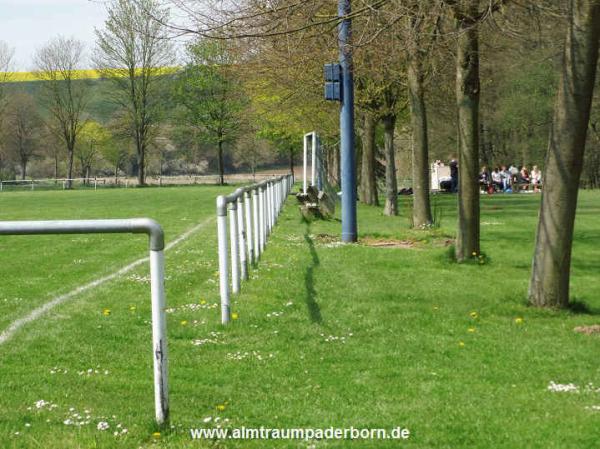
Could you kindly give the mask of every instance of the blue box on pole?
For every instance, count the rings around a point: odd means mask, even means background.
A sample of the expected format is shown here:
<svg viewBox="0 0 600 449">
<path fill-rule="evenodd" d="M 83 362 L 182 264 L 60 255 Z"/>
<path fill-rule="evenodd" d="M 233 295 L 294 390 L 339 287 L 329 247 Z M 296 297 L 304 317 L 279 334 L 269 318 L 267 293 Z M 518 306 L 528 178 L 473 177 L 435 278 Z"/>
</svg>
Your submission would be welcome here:
<svg viewBox="0 0 600 449">
<path fill-rule="evenodd" d="M 342 96 L 341 87 L 341 68 L 340 64 L 336 63 L 324 64 L 324 72 L 325 82 L 324 95 L 326 100 L 341 101 L 341 94 Z"/>
<path fill-rule="evenodd" d="M 326 82 L 341 82 L 341 69 L 340 64 L 336 63 L 324 64 L 324 76 Z"/>
<path fill-rule="evenodd" d="M 329 100 L 340 101 L 341 99 L 341 92 L 340 83 L 338 82 L 326 82 L 325 85 L 325 100 Z"/>
</svg>

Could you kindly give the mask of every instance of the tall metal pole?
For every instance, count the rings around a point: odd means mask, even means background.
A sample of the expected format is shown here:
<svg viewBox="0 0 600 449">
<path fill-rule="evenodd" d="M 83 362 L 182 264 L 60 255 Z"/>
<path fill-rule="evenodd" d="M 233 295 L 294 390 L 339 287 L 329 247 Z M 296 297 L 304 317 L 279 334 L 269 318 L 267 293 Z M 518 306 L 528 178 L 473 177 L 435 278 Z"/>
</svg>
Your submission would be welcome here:
<svg viewBox="0 0 600 449">
<path fill-rule="evenodd" d="M 354 106 L 353 71 L 351 39 L 351 19 L 343 19 L 338 26 L 341 74 L 342 80 L 342 93 L 340 117 L 341 163 L 342 209 L 342 242 L 357 242 L 356 185 L 354 131 Z M 338 16 L 343 17 L 349 15 L 351 11 L 350 0 L 338 0 Z"/>
</svg>

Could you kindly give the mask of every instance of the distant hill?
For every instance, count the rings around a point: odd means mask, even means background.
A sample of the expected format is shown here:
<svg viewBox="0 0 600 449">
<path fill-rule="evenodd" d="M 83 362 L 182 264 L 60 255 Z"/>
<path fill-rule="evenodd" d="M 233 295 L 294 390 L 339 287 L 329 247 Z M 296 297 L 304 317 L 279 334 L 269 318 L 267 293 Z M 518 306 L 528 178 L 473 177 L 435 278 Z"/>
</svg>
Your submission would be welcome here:
<svg viewBox="0 0 600 449">
<path fill-rule="evenodd" d="M 87 106 L 86 111 L 92 119 L 102 123 L 107 123 L 115 113 L 118 107 L 114 102 L 110 100 L 112 92 L 110 91 L 115 88 L 109 80 L 100 77 L 99 72 L 91 69 L 76 71 L 75 76 L 77 83 L 87 83 L 90 87 L 91 93 L 91 97 Z M 41 91 L 44 81 L 40 80 L 36 77 L 34 72 L 11 72 L 5 85 L 7 94 L 16 91 L 23 91 L 33 96 L 39 104 L 41 96 Z M 178 69 L 177 67 L 167 67 L 161 73 L 167 75 L 175 73 Z M 167 92 L 163 92 L 164 100 L 171 107 L 167 88 Z M 45 117 L 46 111 L 40 106 L 40 114 Z"/>
</svg>

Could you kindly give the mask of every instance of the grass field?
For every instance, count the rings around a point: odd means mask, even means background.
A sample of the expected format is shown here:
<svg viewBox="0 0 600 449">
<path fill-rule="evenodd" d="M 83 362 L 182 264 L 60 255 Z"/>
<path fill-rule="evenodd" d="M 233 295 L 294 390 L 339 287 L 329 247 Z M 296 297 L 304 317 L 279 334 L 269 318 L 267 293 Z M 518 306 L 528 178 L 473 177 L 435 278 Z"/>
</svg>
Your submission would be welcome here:
<svg viewBox="0 0 600 449">
<path fill-rule="evenodd" d="M 362 241 L 403 240 L 402 249 L 337 244 L 340 223 L 336 220 L 304 223 L 290 198 L 263 256 L 232 306 L 239 318 L 225 329 L 219 323 L 214 197 L 231 188 L 193 187 L 72 192 L 17 192 L 0 195 L 0 220 L 149 216 L 163 223 L 168 241 L 200 222 L 206 226 L 166 254 L 172 428 L 154 434 L 149 287 L 145 265 L 119 279 L 75 298 L 23 328 L 0 348 L 0 447 L 13 448 L 347 448 L 594 448 L 600 440 L 600 336 L 574 333 L 575 326 L 599 324 L 600 302 L 600 192 L 581 192 L 572 271 L 572 297 L 587 306 L 587 313 L 543 311 L 527 307 L 525 300 L 539 199 L 536 195 L 495 196 L 482 199 L 482 246 L 486 256 L 484 263 L 457 265 L 448 258 L 456 220 L 455 197 L 436 196 L 436 208 L 442 212 L 442 228 L 427 232 L 411 231 L 406 217 L 383 217 L 380 208 L 359 206 L 359 230 Z M 145 236 L 85 236 L 55 237 L 0 237 L 0 331 L 36 306 L 147 254 Z M 213 426 L 216 421 L 226 427 L 315 428 L 339 427 L 376 428 L 407 427 L 412 433 L 407 441 L 233 441 L 193 441 L 189 428 Z M 547 389 L 551 382 L 577 385 L 577 392 L 554 392 Z"/>
</svg>

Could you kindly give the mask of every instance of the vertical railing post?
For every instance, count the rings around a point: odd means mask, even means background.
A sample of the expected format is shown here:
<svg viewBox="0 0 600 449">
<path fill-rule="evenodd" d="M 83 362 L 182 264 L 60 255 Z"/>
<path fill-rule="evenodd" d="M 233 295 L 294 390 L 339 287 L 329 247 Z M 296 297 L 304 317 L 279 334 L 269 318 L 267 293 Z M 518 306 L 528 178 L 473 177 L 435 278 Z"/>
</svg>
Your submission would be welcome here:
<svg viewBox="0 0 600 449">
<path fill-rule="evenodd" d="M 237 196 L 237 216 L 239 252 L 239 257 L 241 280 L 248 280 L 248 270 L 246 252 L 246 232 L 245 227 L 244 204 L 244 193 L 242 189 L 238 189 L 236 192 Z"/>
<path fill-rule="evenodd" d="M 272 184 L 269 180 L 267 183 L 266 197 L 267 201 L 266 215 L 267 223 L 267 235 L 270 235 L 272 227 L 272 194 L 271 196 L 272 188 Z"/>
<path fill-rule="evenodd" d="M 166 323 L 165 311 L 166 305 L 164 282 L 164 254 L 163 250 L 150 250 L 150 267 L 152 314 L 153 346 L 154 357 L 153 357 L 155 405 L 155 412 L 156 420 L 159 425 L 163 425 L 169 421 L 169 414 L 168 377 L 168 357 Z"/>
<path fill-rule="evenodd" d="M 311 156 L 311 186 L 315 186 L 315 178 L 317 162 L 316 151 L 317 153 L 317 144 L 316 133 L 313 131 L 311 134 L 312 153 Z"/>
<path fill-rule="evenodd" d="M 307 190 L 307 140 L 307 136 L 305 135 L 303 139 L 303 193 L 306 194 Z"/>
<path fill-rule="evenodd" d="M 266 210 L 265 198 L 266 184 L 259 185 L 259 217 L 260 239 L 260 253 L 264 252 L 265 247 L 266 229 Z"/>
<path fill-rule="evenodd" d="M 239 251 L 237 213 L 237 202 L 235 198 L 230 202 L 228 203 L 228 207 L 230 222 L 230 240 L 231 262 L 231 270 L 232 292 L 237 295 L 240 291 L 240 278 L 239 255 Z"/>
<path fill-rule="evenodd" d="M 270 190 L 269 194 L 270 198 L 270 232 L 271 234 L 273 229 L 274 223 L 275 212 L 274 195 L 274 182 L 273 180 L 270 184 Z"/>
<path fill-rule="evenodd" d="M 252 224 L 252 215 L 250 193 L 247 189 L 244 193 L 244 206 L 246 226 L 246 233 L 247 247 L 248 261 L 250 264 L 254 262 L 253 231 Z"/>
<path fill-rule="evenodd" d="M 217 212 L 219 269 L 220 288 L 221 304 L 221 320 L 222 324 L 227 324 L 230 320 L 229 278 L 228 255 L 227 226 L 227 204 L 225 195 L 217 197 Z"/>
<path fill-rule="evenodd" d="M 260 187 L 256 187 L 252 190 L 253 204 L 253 225 L 254 231 L 254 253 L 255 261 L 258 261 L 261 253 L 260 242 L 260 234 L 259 211 L 259 195 Z"/>
</svg>

